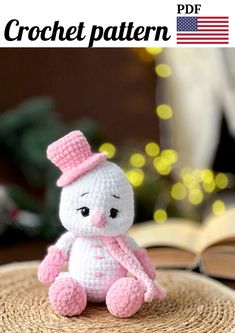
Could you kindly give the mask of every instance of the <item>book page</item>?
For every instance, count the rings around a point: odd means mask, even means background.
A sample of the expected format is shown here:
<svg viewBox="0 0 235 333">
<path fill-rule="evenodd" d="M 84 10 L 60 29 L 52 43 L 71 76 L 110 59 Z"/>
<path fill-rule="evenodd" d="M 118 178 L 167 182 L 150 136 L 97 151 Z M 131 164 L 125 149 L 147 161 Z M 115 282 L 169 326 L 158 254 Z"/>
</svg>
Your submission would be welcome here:
<svg viewBox="0 0 235 333">
<path fill-rule="evenodd" d="M 234 242 L 228 242 L 222 245 L 214 246 L 210 247 L 204 251 L 201 258 L 200 267 L 200 271 L 209 275 L 222 278 L 235 279 L 235 264 L 234 266 L 235 258 L 235 246 Z"/>
<path fill-rule="evenodd" d="M 219 216 L 209 216 L 207 220 L 206 219 L 202 228 L 201 246 L 201 252 L 202 252 L 207 248 L 218 243 L 222 243 L 222 242 L 235 240 L 235 209 L 228 209 L 223 215 Z"/>
<path fill-rule="evenodd" d="M 169 218 L 165 223 L 160 225 L 153 221 L 147 222 L 143 222 L 135 225 L 129 230 L 128 235 L 132 237 L 140 246 L 148 248 L 151 247 L 159 247 L 163 246 L 175 248 L 180 248 L 193 253 L 197 254 L 200 249 L 201 226 L 190 220 Z"/>
<path fill-rule="evenodd" d="M 194 254 L 192 252 L 177 248 L 167 247 L 157 247 L 153 248 L 147 248 L 148 254 L 152 262 L 156 267 L 157 268 L 186 268 L 191 269 L 195 268 L 198 264 L 198 257 Z"/>
</svg>

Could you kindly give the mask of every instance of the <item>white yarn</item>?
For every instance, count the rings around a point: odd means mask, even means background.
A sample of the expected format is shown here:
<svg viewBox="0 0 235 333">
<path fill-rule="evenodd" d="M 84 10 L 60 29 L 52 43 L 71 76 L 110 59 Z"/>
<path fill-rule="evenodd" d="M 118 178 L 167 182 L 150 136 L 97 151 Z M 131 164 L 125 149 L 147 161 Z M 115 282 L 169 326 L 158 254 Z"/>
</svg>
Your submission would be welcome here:
<svg viewBox="0 0 235 333">
<path fill-rule="evenodd" d="M 98 302 L 103 301 L 108 290 L 113 283 L 120 278 L 126 276 L 126 271 L 110 254 L 108 250 L 104 245 L 101 239 L 89 236 L 116 236 L 121 234 L 125 234 L 132 224 L 134 216 L 134 205 L 133 190 L 124 173 L 118 166 L 111 162 L 105 161 L 69 185 L 64 187 L 61 194 L 60 207 L 59 213 L 62 224 L 68 231 L 57 242 L 55 246 L 69 253 L 68 275 L 73 277 L 85 287 L 89 301 Z M 97 213 L 105 214 L 106 224 L 100 228 L 92 225 L 91 218 Z M 89 208 L 89 216 L 84 217 L 81 213 L 80 207 L 85 207 Z M 129 236 L 128 239 L 131 247 L 134 251 L 139 247 Z M 113 208 L 117 209 L 118 213 L 116 218 L 110 217 L 110 210 Z"/>
<path fill-rule="evenodd" d="M 57 248 L 66 252 L 67 254 L 70 251 L 72 244 L 75 240 L 76 238 L 72 233 L 68 231 L 69 232 L 64 233 L 55 244 Z"/>
<path fill-rule="evenodd" d="M 133 190 L 124 173 L 118 166 L 111 162 L 105 161 L 98 166 L 81 177 L 72 183 L 66 186 L 62 189 L 59 214 L 62 223 L 64 227 L 75 235 L 89 236 L 93 235 L 98 236 L 114 236 L 125 233 L 129 229 L 133 222 L 134 214 L 134 205 Z M 106 225 L 101 228 L 97 228 L 91 224 L 91 217 L 98 212 L 104 213 L 107 222 Z M 88 207 L 90 211 L 89 216 L 83 217 L 78 209 L 82 207 Z M 113 207 L 119 211 L 117 217 L 113 219 L 110 215 L 110 211 Z"/>
<path fill-rule="evenodd" d="M 69 274 L 73 277 L 85 287 L 88 298 L 89 301 L 98 302 L 103 302 L 108 291 L 112 284 L 118 279 L 126 276 L 126 271 L 110 254 L 108 250 L 104 245 L 101 240 L 97 240 L 90 238 L 79 237 L 73 244 L 70 255 L 69 266 Z M 100 255 L 104 259 L 97 259 Z M 99 244 L 100 248 L 93 247 Z"/>
</svg>

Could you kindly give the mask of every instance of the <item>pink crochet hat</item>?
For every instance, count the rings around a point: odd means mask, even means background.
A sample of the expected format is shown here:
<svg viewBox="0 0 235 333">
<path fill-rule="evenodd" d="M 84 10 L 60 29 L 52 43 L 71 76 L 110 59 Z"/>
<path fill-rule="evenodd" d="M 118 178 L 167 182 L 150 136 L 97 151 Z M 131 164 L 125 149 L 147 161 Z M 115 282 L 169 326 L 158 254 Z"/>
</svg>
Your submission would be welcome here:
<svg viewBox="0 0 235 333">
<path fill-rule="evenodd" d="M 107 159 L 107 154 L 103 153 L 92 154 L 90 146 L 83 134 L 79 131 L 73 131 L 68 134 L 53 143 L 49 145 L 47 151 L 47 155 L 48 159 L 52 161 L 62 172 L 62 174 L 58 180 L 57 183 L 58 186 L 62 187 L 69 184 L 90 170 L 103 161 Z"/>
</svg>

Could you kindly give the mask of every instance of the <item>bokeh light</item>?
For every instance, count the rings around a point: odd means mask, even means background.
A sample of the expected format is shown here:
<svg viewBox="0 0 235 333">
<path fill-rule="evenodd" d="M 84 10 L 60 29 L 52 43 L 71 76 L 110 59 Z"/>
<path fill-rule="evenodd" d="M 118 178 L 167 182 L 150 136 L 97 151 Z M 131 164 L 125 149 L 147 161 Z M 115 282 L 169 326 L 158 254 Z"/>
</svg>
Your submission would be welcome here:
<svg viewBox="0 0 235 333">
<path fill-rule="evenodd" d="M 133 168 L 135 169 L 128 170 L 126 173 L 126 175 L 130 182 L 134 187 L 138 187 L 143 183 L 144 179 L 144 173 L 141 169 Z"/>
<path fill-rule="evenodd" d="M 156 222 L 158 223 L 162 223 L 166 221 L 167 217 L 167 212 L 163 209 L 157 209 L 154 213 L 153 217 Z"/>
<path fill-rule="evenodd" d="M 182 179 L 184 184 L 188 189 L 192 189 L 198 186 L 198 183 L 197 178 L 193 172 L 190 169 L 182 173 Z"/>
<path fill-rule="evenodd" d="M 189 191 L 188 198 L 190 202 L 194 205 L 198 205 L 202 202 L 203 198 L 203 194 L 201 190 L 196 188 L 194 189 L 190 189 Z"/>
<path fill-rule="evenodd" d="M 164 120 L 168 120 L 168 119 L 172 118 L 173 114 L 173 110 L 172 109 L 169 105 L 165 104 L 162 104 L 156 107 L 156 112 L 159 118 Z"/>
<path fill-rule="evenodd" d="M 151 157 L 155 157 L 155 156 L 159 155 L 160 151 L 160 148 L 158 144 L 154 142 L 151 142 L 147 143 L 145 147 L 145 151 L 147 154 L 148 155 Z"/>
<path fill-rule="evenodd" d="M 172 168 L 172 166 L 170 165 L 166 159 L 161 156 L 157 157 L 155 157 L 153 161 L 153 164 L 155 168 L 160 175 L 167 175 L 171 172 Z"/>
<path fill-rule="evenodd" d="M 220 189 L 225 189 L 228 185 L 229 181 L 227 175 L 226 175 L 222 173 L 218 173 L 215 178 L 215 180 L 216 186 Z"/>
<path fill-rule="evenodd" d="M 144 166 L 146 161 L 145 162 L 145 158 L 144 155 L 139 153 L 134 153 L 136 154 L 131 155 L 130 160 L 130 164 L 134 167 L 138 167 L 136 168 L 142 167 Z"/>
<path fill-rule="evenodd" d="M 192 175 L 193 174 L 195 179 L 197 182 L 198 183 L 202 182 L 201 181 L 200 175 L 201 171 L 201 169 L 193 169 L 192 171 Z"/>
<path fill-rule="evenodd" d="M 208 193 L 211 193 L 215 191 L 216 185 L 214 180 L 210 181 L 212 182 L 203 182 L 202 186 L 203 186 L 204 191 Z"/>
<path fill-rule="evenodd" d="M 162 151 L 161 156 L 166 159 L 169 164 L 173 164 L 173 163 L 177 162 L 178 158 L 178 155 L 176 151 L 172 149 L 166 149 Z"/>
<path fill-rule="evenodd" d="M 192 169 L 188 167 L 183 167 L 185 168 L 182 168 L 180 173 L 182 178 L 187 174 L 192 174 L 193 173 L 193 169 Z"/>
<path fill-rule="evenodd" d="M 213 214 L 219 216 L 219 215 L 223 215 L 225 212 L 226 208 L 224 202 L 221 200 L 216 200 L 212 205 L 212 210 Z"/>
<path fill-rule="evenodd" d="M 148 47 L 146 48 L 145 49 L 148 54 L 149 54 L 154 56 L 159 54 L 162 53 L 163 49 L 159 47 Z"/>
<path fill-rule="evenodd" d="M 201 169 L 200 176 L 201 180 L 205 183 L 209 183 L 213 181 L 214 177 L 212 170 L 207 169 L 203 169 L 202 171 Z"/>
<path fill-rule="evenodd" d="M 115 146 L 111 143 L 104 143 L 99 147 L 99 151 L 102 152 L 106 153 L 108 156 L 108 158 L 111 158 L 115 156 L 116 150 Z"/>
<path fill-rule="evenodd" d="M 171 196 L 176 200 L 182 200 L 186 197 L 187 191 L 185 187 L 182 183 L 179 182 L 177 183 L 172 186 L 171 192 Z"/>
<path fill-rule="evenodd" d="M 169 65 L 165 64 L 159 64 L 155 67 L 155 71 L 157 75 L 163 78 L 167 78 L 167 77 L 171 76 L 172 72 L 172 71 Z"/>
</svg>

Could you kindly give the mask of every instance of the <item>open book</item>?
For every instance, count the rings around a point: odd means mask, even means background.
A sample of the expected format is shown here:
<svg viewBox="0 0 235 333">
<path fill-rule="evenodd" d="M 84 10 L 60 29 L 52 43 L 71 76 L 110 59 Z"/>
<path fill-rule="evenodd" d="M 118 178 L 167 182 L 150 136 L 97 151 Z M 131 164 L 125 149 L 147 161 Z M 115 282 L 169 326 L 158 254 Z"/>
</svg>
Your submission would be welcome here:
<svg viewBox="0 0 235 333">
<path fill-rule="evenodd" d="M 159 268 L 186 268 L 193 269 L 198 267 L 200 271 L 207 275 L 224 278 L 235 279 L 235 209 L 229 209 L 221 216 L 209 216 L 201 225 L 189 220 L 169 218 L 164 224 L 160 225 L 152 221 L 140 223 L 133 226 L 128 233 L 140 246 L 147 248 L 150 256 L 154 264 Z"/>
</svg>

